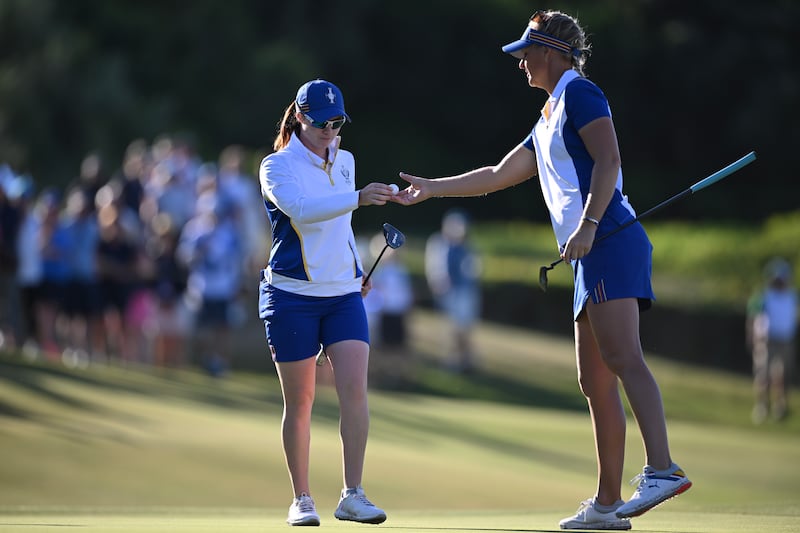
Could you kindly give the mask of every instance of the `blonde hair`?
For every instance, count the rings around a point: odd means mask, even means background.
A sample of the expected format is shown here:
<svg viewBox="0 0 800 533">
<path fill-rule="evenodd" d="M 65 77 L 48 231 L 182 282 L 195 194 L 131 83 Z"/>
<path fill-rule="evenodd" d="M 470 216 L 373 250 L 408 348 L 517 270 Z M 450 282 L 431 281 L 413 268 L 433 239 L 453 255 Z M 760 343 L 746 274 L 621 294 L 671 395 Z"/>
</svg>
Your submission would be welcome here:
<svg viewBox="0 0 800 533">
<path fill-rule="evenodd" d="M 273 147 L 274 151 L 278 151 L 284 148 L 289 144 L 292 134 L 300 130 L 301 125 L 297 120 L 295 115 L 296 111 L 296 106 L 294 100 L 288 107 L 287 107 L 281 120 L 278 125 L 278 133 L 273 143 Z"/>
<path fill-rule="evenodd" d="M 591 47 L 588 41 L 584 30 L 580 25 L 578 19 L 560 11 L 550 10 L 541 13 L 541 17 L 538 23 L 538 31 L 548 34 L 567 43 L 571 46 L 573 53 L 569 54 L 572 66 L 579 74 L 584 75 L 584 66 L 591 52 Z"/>
</svg>

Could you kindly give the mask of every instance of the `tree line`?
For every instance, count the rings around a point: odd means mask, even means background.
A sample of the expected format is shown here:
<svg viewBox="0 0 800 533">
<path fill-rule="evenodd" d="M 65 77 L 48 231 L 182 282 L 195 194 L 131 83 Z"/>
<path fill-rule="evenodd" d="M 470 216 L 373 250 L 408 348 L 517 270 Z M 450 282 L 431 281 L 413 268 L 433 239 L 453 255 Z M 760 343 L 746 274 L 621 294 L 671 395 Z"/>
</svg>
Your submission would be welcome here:
<svg viewBox="0 0 800 533">
<path fill-rule="evenodd" d="M 229 143 L 247 146 L 255 166 L 270 148 L 281 113 L 304 81 L 322 76 L 341 86 L 353 123 L 343 128 L 344 147 L 356 153 L 358 182 L 396 182 L 400 170 L 433 177 L 496 162 L 529 132 L 546 95 L 528 87 L 514 59 L 501 53 L 500 46 L 518 37 L 534 9 L 553 7 L 577 16 L 588 31 L 593 50 L 586 72 L 609 97 L 621 146 L 627 193 L 641 212 L 754 149 L 758 161 L 713 190 L 675 206 L 661 216 L 754 222 L 777 212 L 797 209 L 793 175 L 798 137 L 800 66 L 794 59 L 793 24 L 800 14 L 800 4 L 794 0 L 767 0 L 754 4 L 737 0 L 675 1 L 565 1 L 550 5 L 511 0 L 500 2 L 435 0 L 319 2 L 308 0 L 175 0 L 167 2 L 132 0 L 0 0 L 0 160 L 46 184 L 64 184 L 76 175 L 80 161 L 90 150 L 103 154 L 107 162 L 118 161 L 132 138 L 152 139 L 164 132 L 185 135 L 208 159 Z M 517 218 L 546 223 L 546 213 L 535 183 L 526 183 L 516 191 L 478 199 L 452 199 L 407 210 L 394 206 L 363 211 L 354 223 L 372 226 L 389 218 L 406 227 L 430 228 L 449 204 L 461 204 L 478 219 Z"/>
</svg>

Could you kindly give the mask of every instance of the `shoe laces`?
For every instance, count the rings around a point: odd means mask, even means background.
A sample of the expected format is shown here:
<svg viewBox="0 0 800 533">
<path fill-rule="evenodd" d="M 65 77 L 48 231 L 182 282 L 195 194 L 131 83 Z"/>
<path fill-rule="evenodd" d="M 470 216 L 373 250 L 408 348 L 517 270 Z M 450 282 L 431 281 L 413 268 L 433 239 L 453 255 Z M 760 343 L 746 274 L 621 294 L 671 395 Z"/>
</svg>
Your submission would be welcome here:
<svg viewBox="0 0 800 533">
<path fill-rule="evenodd" d="M 645 481 L 646 477 L 645 473 L 640 473 L 630 480 L 629 483 L 632 486 L 636 485 L 637 486 L 641 487 L 642 483 Z"/>
<path fill-rule="evenodd" d="M 646 482 L 647 481 L 647 477 L 653 475 L 654 472 L 650 469 L 646 467 L 643 471 L 632 478 L 628 483 L 633 486 L 636 485 L 637 489 L 641 489 Z"/>
<path fill-rule="evenodd" d="M 374 507 L 374 504 L 365 496 L 364 492 L 359 490 L 360 491 L 355 491 L 347 494 L 347 497 L 350 497 L 367 506 Z"/>
<path fill-rule="evenodd" d="M 593 506 L 595 500 L 591 499 L 587 499 L 587 500 L 582 501 L 579 506 L 577 512 L 578 514 Z"/>
<path fill-rule="evenodd" d="M 312 498 L 306 494 L 301 494 L 296 500 L 296 504 L 299 511 L 306 513 L 307 512 L 315 512 L 315 508 L 314 503 Z"/>
</svg>

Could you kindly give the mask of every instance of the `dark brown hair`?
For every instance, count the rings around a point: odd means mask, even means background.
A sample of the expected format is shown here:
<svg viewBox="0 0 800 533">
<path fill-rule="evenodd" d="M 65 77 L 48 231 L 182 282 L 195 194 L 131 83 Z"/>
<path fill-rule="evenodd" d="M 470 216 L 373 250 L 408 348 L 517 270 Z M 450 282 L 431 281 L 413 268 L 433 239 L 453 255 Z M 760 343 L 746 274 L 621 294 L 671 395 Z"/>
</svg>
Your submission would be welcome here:
<svg viewBox="0 0 800 533">
<path fill-rule="evenodd" d="M 278 133 L 274 141 L 273 146 L 274 151 L 279 151 L 287 146 L 291 138 L 292 134 L 300 130 L 301 126 L 297 120 L 295 115 L 296 111 L 296 106 L 294 100 L 288 107 L 287 107 L 281 120 L 278 125 Z"/>
</svg>

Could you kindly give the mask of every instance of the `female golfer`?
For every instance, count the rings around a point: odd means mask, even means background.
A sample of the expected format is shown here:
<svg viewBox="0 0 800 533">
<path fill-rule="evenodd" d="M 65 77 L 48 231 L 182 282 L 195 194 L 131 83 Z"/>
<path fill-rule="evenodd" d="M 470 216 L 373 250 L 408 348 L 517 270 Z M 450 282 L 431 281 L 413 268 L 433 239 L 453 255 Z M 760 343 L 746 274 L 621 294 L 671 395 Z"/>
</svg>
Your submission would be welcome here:
<svg viewBox="0 0 800 533">
<path fill-rule="evenodd" d="M 342 93 L 333 83 L 317 79 L 301 86 L 294 101 L 286 108 L 274 146 L 275 152 L 263 159 L 260 169 L 260 185 L 271 226 L 272 245 L 268 267 L 261 272 L 259 312 L 265 323 L 267 341 L 281 384 L 284 402 L 282 441 L 294 497 L 286 521 L 291 525 L 319 525 L 320 521 L 310 494 L 309 472 L 310 425 L 316 378 L 315 357 L 322 347 L 330 360 L 340 407 L 340 430 L 343 453 L 344 488 L 335 515 L 337 519 L 369 523 L 382 523 L 387 515 L 367 499 L 361 486 L 369 422 L 367 395 L 367 375 L 369 351 L 368 327 L 362 298 L 369 291 L 370 283 L 362 287 L 363 271 L 351 225 L 351 213 L 362 205 L 384 205 L 393 191 L 387 184 L 372 183 L 356 191 L 354 158 L 350 152 L 340 149 L 340 129 L 350 118 L 345 111 Z"/>
<path fill-rule="evenodd" d="M 582 75 L 589 49 L 585 35 L 577 20 L 559 11 L 535 12 L 520 38 L 502 48 L 517 58 L 530 86 L 546 90 L 549 97 L 530 134 L 498 163 L 459 175 L 432 180 L 400 173 L 410 185 L 391 200 L 408 206 L 436 196 L 470 196 L 481 195 L 516 185 L 537 174 L 563 260 L 570 262 L 574 271 L 574 325 L 579 385 L 588 402 L 594 431 L 598 468 L 598 487 L 594 496 L 581 504 L 577 513 L 559 523 L 562 529 L 630 529 L 630 517 L 638 516 L 658 504 L 688 489 L 692 484 L 670 457 L 665 419 L 659 387 L 644 360 L 639 335 L 639 312 L 651 305 L 651 245 L 641 225 L 637 223 L 594 245 L 595 239 L 636 217 L 623 192 L 619 149 L 608 103 L 600 89 Z M 643 437 L 647 463 L 632 498 L 625 504 L 621 499 L 626 421 L 617 381 L 622 383 Z"/>
</svg>

